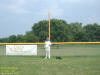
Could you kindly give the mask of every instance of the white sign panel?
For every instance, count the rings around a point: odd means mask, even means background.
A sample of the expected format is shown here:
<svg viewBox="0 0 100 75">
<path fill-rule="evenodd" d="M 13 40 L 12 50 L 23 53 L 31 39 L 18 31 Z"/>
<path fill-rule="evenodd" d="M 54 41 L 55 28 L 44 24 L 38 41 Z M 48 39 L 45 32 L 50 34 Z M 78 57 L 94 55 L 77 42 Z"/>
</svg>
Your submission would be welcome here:
<svg viewBox="0 0 100 75">
<path fill-rule="evenodd" d="M 6 45 L 6 55 L 37 55 L 37 45 Z"/>
</svg>

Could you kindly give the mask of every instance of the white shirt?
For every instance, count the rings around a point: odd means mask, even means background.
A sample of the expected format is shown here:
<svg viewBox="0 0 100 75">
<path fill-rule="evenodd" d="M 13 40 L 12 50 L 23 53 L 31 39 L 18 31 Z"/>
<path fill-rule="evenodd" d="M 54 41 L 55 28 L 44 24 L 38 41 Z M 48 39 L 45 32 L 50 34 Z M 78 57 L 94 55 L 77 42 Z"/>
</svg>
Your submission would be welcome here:
<svg viewBox="0 0 100 75">
<path fill-rule="evenodd" d="M 49 41 L 45 41 L 45 48 L 50 48 L 51 42 Z"/>
</svg>

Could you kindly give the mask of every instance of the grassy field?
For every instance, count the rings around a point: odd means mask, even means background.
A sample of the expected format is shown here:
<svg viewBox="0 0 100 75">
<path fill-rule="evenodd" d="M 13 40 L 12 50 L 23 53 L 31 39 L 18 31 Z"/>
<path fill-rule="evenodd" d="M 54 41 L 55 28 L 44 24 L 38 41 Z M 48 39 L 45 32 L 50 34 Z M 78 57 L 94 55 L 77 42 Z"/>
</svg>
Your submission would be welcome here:
<svg viewBox="0 0 100 75">
<path fill-rule="evenodd" d="M 75 45 L 53 45 L 51 48 L 51 55 L 54 56 L 100 56 L 100 44 L 85 44 L 77 45 L 73 44 Z M 46 54 L 45 53 L 43 46 L 39 46 L 38 49 L 38 56 L 42 56 Z"/>
<path fill-rule="evenodd" d="M 0 53 L 1 51 L 0 60 L 0 75 L 100 75 L 100 45 L 80 45 L 82 46 L 78 45 L 61 45 L 59 46 L 52 46 L 51 53 L 52 56 L 51 59 L 44 59 L 44 54 L 45 54 L 43 46 L 39 46 L 38 49 L 38 56 L 6 56 L 3 54 L 1 53 L 5 53 L 4 49 L 6 48 L 3 46 L 0 47 Z M 56 59 L 56 56 L 60 56 L 64 59 L 60 60 Z"/>
<path fill-rule="evenodd" d="M 39 57 L 34 56 L 36 57 L 30 56 L 1 56 L 0 59 L 0 74 L 3 75 L 100 75 L 100 56 L 86 57 L 72 57 L 74 56 L 66 57 L 61 57 L 63 58 L 62 60 L 58 60 L 54 57 L 53 57 L 50 59 L 45 59 L 42 57 L 37 56 Z"/>
</svg>

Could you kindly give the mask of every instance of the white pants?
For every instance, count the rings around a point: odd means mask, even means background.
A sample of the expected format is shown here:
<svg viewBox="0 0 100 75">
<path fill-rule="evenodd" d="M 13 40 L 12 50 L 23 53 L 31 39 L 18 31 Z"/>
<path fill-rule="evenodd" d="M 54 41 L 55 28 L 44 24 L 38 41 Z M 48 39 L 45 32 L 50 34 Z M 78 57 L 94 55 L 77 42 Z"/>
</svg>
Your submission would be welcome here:
<svg viewBox="0 0 100 75">
<path fill-rule="evenodd" d="M 51 48 L 47 47 L 45 49 L 46 54 L 45 58 L 49 58 L 50 60 L 50 49 Z"/>
</svg>

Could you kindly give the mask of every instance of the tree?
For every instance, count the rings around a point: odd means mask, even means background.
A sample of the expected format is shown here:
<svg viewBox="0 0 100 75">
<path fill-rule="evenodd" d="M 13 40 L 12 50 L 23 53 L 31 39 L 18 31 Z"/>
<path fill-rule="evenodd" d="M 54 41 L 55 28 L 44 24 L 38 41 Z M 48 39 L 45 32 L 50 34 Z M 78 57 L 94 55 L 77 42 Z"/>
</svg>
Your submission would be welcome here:
<svg viewBox="0 0 100 75">
<path fill-rule="evenodd" d="M 33 34 L 35 33 L 29 32 L 28 31 L 24 37 L 24 42 L 38 42 L 39 41 L 38 37 Z"/>
<path fill-rule="evenodd" d="M 96 34 L 95 32 L 96 38 L 95 37 L 96 41 L 100 41 L 100 26 L 99 24 L 96 28 Z"/>
<path fill-rule="evenodd" d="M 100 25 L 99 25 L 95 23 L 93 24 L 89 24 L 85 26 L 84 27 L 86 34 L 88 38 L 88 41 L 100 41 Z"/>
<path fill-rule="evenodd" d="M 75 40 L 73 41 L 82 42 L 83 42 L 84 40 L 84 42 L 89 40 L 88 39 L 85 32 L 83 31 L 79 32 L 77 32 L 75 36 Z"/>
<path fill-rule="evenodd" d="M 52 19 L 51 20 L 51 41 L 56 41 L 58 42 L 62 41 L 60 42 L 66 41 L 70 41 L 71 38 L 70 35 L 71 37 L 70 33 L 69 26 L 64 20 Z M 39 37 L 39 41 L 42 42 L 46 39 L 47 36 L 48 38 L 48 21 L 44 20 L 42 21 L 41 21 L 33 25 L 32 29 L 32 33 L 33 31 L 35 35 Z"/>
<path fill-rule="evenodd" d="M 33 33 L 38 37 L 40 42 L 43 42 L 48 35 L 48 21 L 44 20 L 42 21 L 41 21 L 33 25 L 32 30 Z"/>
<path fill-rule="evenodd" d="M 16 36 L 16 42 L 24 42 L 25 40 L 24 39 L 24 35 L 19 34 L 19 35 Z"/>
<path fill-rule="evenodd" d="M 8 42 L 8 38 L 0 38 L 0 42 L 3 43 L 4 43 Z"/>
<path fill-rule="evenodd" d="M 10 43 L 14 43 L 18 40 L 16 40 L 16 35 L 12 35 L 8 37 L 8 42 Z"/>
<path fill-rule="evenodd" d="M 70 23 L 69 26 L 70 24 L 70 29 L 73 37 L 73 41 L 87 41 L 87 40 L 84 28 L 83 29 L 82 23 L 74 22 L 76 23 Z"/>
<path fill-rule="evenodd" d="M 78 22 L 68 24 L 66 21 L 58 19 L 51 19 L 51 41 L 55 42 L 59 42 L 74 41 L 100 41 L 100 25 L 96 24 L 97 23 L 91 24 L 87 24 L 86 26 L 82 26 L 82 23 L 78 23 Z M 22 34 L 15 36 L 17 35 L 12 35 L 7 38 L 0 38 L 0 42 L 8 42 L 12 43 L 17 42 L 44 42 L 45 40 L 48 36 L 48 22 L 47 20 L 44 20 L 40 21 L 36 23 L 32 26 L 32 30 L 25 33 L 27 34 L 24 35 L 20 35 Z"/>
</svg>

